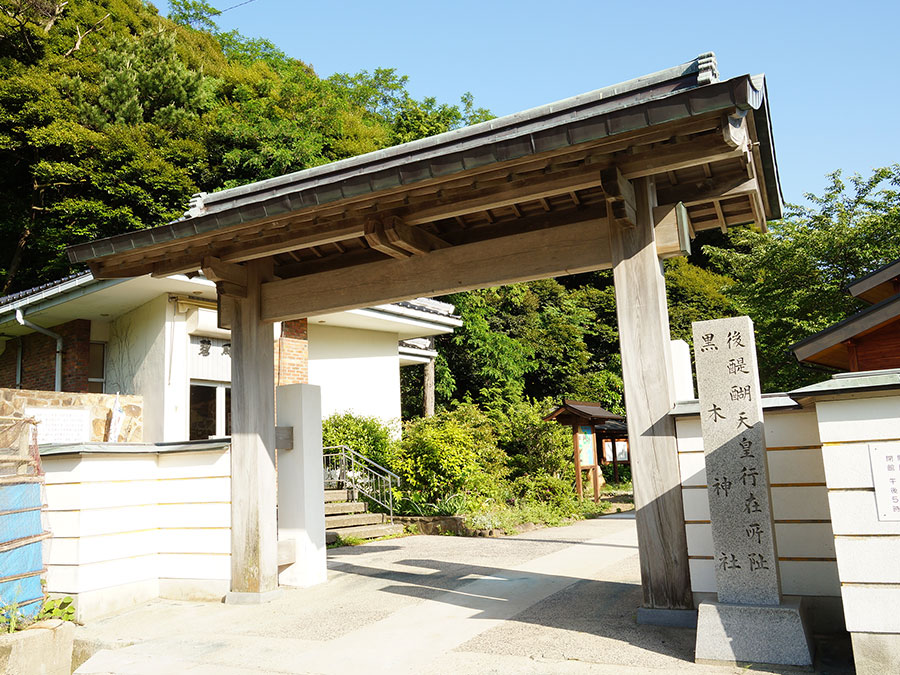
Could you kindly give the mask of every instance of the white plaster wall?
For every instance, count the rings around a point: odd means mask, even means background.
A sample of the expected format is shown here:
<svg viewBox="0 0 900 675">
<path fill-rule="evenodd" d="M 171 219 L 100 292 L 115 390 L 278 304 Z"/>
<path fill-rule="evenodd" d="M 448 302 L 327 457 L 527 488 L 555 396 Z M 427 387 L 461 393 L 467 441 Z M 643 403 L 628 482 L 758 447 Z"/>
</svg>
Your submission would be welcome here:
<svg viewBox="0 0 900 675">
<path fill-rule="evenodd" d="M 143 424 L 143 437 L 145 442 L 158 442 L 165 439 L 164 424 L 166 389 L 166 358 L 167 352 L 166 317 L 169 310 L 167 297 L 162 295 L 127 313 L 110 322 L 107 362 L 106 393 L 138 394 L 144 397 Z"/>
<path fill-rule="evenodd" d="M 74 455 L 42 458 L 46 476 L 47 521 L 53 536 L 46 544 L 47 592 L 72 596 L 76 601 L 78 619 L 84 621 L 127 608 L 152 598 L 172 596 L 161 589 L 170 589 L 179 597 L 216 599 L 216 593 L 225 594 L 230 578 L 230 454 L 224 450 L 202 452 Z"/>
<path fill-rule="evenodd" d="M 333 413 L 351 411 L 357 414 L 377 417 L 389 423 L 400 418 L 400 378 L 397 334 L 309 324 L 309 383 L 320 386 L 322 393 L 322 413 L 324 418 Z"/>
<path fill-rule="evenodd" d="M 158 439 L 165 442 L 179 442 L 189 439 L 189 393 L 188 360 L 189 340 L 187 318 L 187 313 L 178 311 L 177 302 L 167 302 L 166 312 L 164 382 L 163 388 L 164 396 L 163 406 L 164 417 L 162 438 Z M 145 437 L 145 441 L 157 443 L 157 439 Z"/>
<path fill-rule="evenodd" d="M 841 593 L 825 480 L 822 450 L 815 410 L 764 413 L 767 449 L 767 461 L 771 486 L 776 541 L 783 594 L 792 595 L 838 597 Z M 716 591 L 714 557 L 702 438 L 699 416 L 677 418 L 676 427 L 692 590 L 698 593 L 712 593 Z"/>
<path fill-rule="evenodd" d="M 879 521 L 869 451 L 869 443 L 893 445 L 900 451 L 900 395 L 881 395 L 877 393 L 815 403 L 823 443 L 824 467 L 831 511 L 834 515 L 834 537 L 847 629 L 852 632 L 869 633 L 900 633 L 900 614 L 895 610 L 900 598 L 900 521 Z"/>
</svg>

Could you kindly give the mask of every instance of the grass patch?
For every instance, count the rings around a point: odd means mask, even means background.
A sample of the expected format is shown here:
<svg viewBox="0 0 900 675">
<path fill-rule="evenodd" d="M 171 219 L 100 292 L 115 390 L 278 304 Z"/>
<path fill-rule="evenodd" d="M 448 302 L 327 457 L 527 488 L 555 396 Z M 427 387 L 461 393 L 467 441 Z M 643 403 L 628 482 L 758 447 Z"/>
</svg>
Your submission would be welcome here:
<svg viewBox="0 0 900 675">
<path fill-rule="evenodd" d="M 539 526 L 555 527 L 571 523 L 573 521 L 597 516 L 612 511 L 611 505 L 605 502 L 596 503 L 592 501 L 585 500 L 576 503 L 574 509 L 564 509 L 552 504 L 535 502 L 513 505 L 496 505 L 465 516 L 465 525 L 472 530 L 500 530 L 508 534 L 516 534 L 523 525 L 532 524 Z"/>
<path fill-rule="evenodd" d="M 338 535 L 337 539 L 333 542 L 325 545 L 327 549 L 332 549 L 347 546 L 354 546 L 362 544 L 370 540 L 363 539 L 358 537 L 350 536 L 342 537 Z"/>
</svg>

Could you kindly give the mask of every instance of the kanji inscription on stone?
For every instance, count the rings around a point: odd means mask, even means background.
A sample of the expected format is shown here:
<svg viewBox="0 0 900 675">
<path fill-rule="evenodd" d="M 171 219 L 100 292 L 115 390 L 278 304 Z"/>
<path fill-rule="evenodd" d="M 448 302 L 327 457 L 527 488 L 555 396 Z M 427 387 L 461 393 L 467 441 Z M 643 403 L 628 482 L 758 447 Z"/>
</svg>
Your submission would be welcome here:
<svg viewBox="0 0 900 675">
<path fill-rule="evenodd" d="M 748 316 L 692 323 L 713 543 L 718 600 L 725 603 L 763 605 L 777 605 L 782 601 L 765 448 L 765 441 L 753 326 Z"/>
</svg>

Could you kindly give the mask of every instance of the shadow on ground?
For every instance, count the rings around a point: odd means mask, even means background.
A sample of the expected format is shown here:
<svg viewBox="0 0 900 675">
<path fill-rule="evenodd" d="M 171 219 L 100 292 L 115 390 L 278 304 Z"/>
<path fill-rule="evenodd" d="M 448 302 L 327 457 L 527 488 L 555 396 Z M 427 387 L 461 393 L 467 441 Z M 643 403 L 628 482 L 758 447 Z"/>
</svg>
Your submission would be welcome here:
<svg viewBox="0 0 900 675">
<path fill-rule="evenodd" d="M 589 580 L 469 564 L 451 563 L 430 559 L 407 558 L 395 563 L 425 571 L 400 571 L 356 564 L 349 555 L 334 556 L 330 566 L 336 571 L 390 582 L 380 588 L 381 592 L 441 602 L 476 610 L 473 620 L 506 618 L 504 623 L 479 635 L 459 647 L 456 651 L 524 656 L 550 661 L 563 660 L 629 666 L 662 667 L 670 659 L 686 664 L 693 663 L 696 634 L 694 629 L 649 626 L 636 624 L 636 612 L 642 601 L 641 586 L 634 582 Z M 825 675 L 852 675 L 854 671 L 849 636 L 817 636 L 816 672 Z M 503 608 L 514 594 L 526 592 L 529 585 L 549 585 L 562 589 L 507 619 Z M 775 673 L 795 673 L 797 669 L 749 666 L 748 670 Z M 624 647 L 623 642 L 642 651 L 640 662 L 636 662 L 636 651 Z M 622 564 L 635 565 L 632 558 Z M 571 541 L 575 544 L 585 545 L 584 541 Z M 617 548 L 636 548 L 617 544 Z"/>
</svg>

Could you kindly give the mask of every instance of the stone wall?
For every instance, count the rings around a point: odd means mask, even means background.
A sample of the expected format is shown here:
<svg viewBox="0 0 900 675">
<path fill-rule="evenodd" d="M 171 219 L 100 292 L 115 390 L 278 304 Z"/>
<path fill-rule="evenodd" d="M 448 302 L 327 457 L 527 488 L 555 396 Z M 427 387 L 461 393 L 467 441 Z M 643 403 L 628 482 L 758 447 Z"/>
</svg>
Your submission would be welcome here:
<svg viewBox="0 0 900 675">
<path fill-rule="evenodd" d="M 119 397 L 125 416 L 118 439 L 107 438 L 112 411 L 117 396 L 108 394 L 77 393 L 0 388 L 0 417 L 25 417 L 25 407 L 70 408 L 84 408 L 90 410 L 92 442 L 141 442 L 143 434 L 143 406 L 142 397 L 124 395 Z"/>
</svg>

